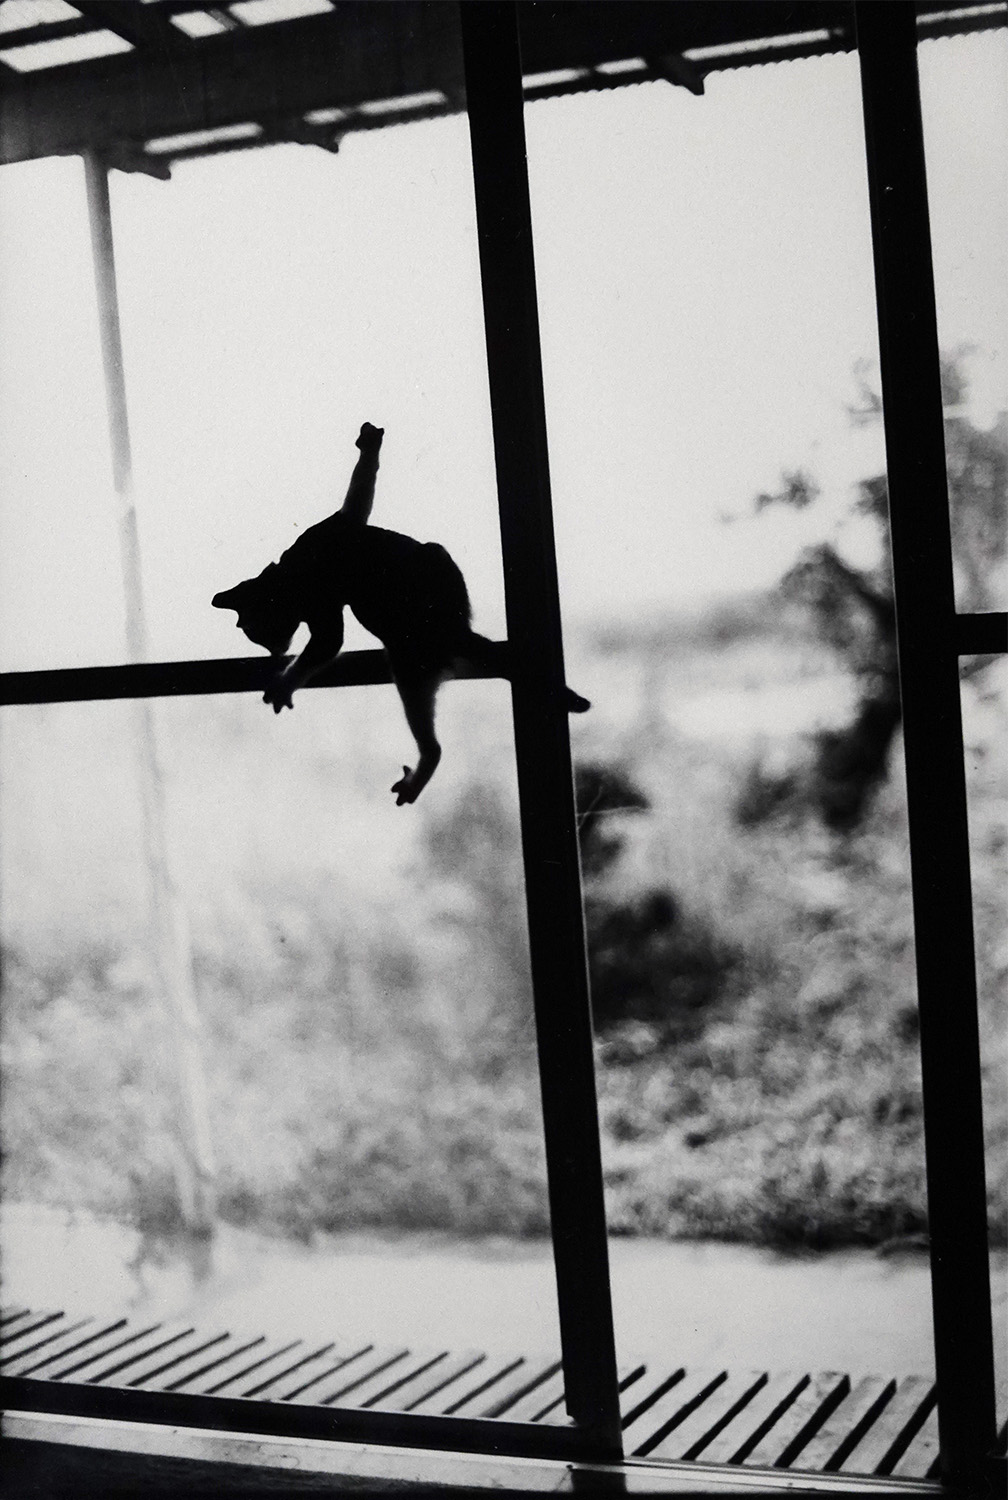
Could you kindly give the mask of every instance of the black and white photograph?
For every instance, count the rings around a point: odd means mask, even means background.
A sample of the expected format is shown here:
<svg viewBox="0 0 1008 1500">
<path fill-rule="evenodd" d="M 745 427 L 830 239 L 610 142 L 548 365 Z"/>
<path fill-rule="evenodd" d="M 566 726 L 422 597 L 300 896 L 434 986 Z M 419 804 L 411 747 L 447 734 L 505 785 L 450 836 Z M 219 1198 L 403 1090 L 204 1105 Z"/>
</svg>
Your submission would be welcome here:
<svg viewBox="0 0 1008 1500">
<path fill-rule="evenodd" d="M 16 1497 L 549 1493 L 999 1498 L 1008 1464 L 1008 4 L 829 0 L 0 0 L 0 1492 Z"/>
</svg>

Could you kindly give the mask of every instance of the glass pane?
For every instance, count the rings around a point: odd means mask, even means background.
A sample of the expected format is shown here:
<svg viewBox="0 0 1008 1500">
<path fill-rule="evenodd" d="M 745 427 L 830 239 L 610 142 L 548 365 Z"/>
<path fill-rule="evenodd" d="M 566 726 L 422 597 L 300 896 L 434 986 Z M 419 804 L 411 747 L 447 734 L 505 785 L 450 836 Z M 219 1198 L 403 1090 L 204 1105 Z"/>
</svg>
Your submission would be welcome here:
<svg viewBox="0 0 1008 1500">
<path fill-rule="evenodd" d="M 112 499 L 104 395 L 82 168 L 76 159 L 49 159 L 0 168 L 0 397 L 4 412 L 0 445 L 0 669 L 13 670 L 57 665 L 72 666 L 122 659 L 124 618 L 115 507 Z"/>
<path fill-rule="evenodd" d="M 280 721 L 251 696 L 166 701 L 152 715 L 163 779 L 170 884 L 181 910 L 182 964 L 190 957 L 199 1026 L 189 1047 L 185 1019 L 159 1006 L 165 948 L 148 937 L 148 889 L 166 909 L 141 817 L 136 749 L 143 711 L 126 704 L 5 708 L 2 719 L 3 1047 L 3 1249 L 5 1302 L 81 1314 L 188 1317 L 209 1334 L 236 1327 L 277 1339 L 336 1338 L 417 1351 L 559 1356 L 507 690 L 502 684 L 463 683 L 444 689 L 442 791 L 406 812 L 386 792 L 406 730 L 391 687 L 309 693 Z M 207 1265 L 185 1237 L 201 1112 L 205 1108 L 216 1230 Z M 176 1080 L 179 1056 L 187 1058 L 183 1093 Z"/>
<path fill-rule="evenodd" d="M 699 1418 L 662 1433 L 641 1414 L 625 1435 L 659 1456 L 774 1463 L 779 1454 L 745 1443 L 747 1420 L 772 1396 L 744 1386 L 744 1371 L 929 1376 L 933 1365 L 912 923 L 880 427 L 863 409 L 877 347 L 858 67 L 853 56 L 708 74 L 702 99 L 661 80 L 527 104 L 526 115 L 561 580 L 566 595 L 568 673 L 593 701 L 593 712 L 574 724 L 617 1337 L 620 1360 L 647 1364 L 640 1388 L 677 1366 L 726 1373 L 741 1412 L 719 1440 L 700 1445 Z"/>
<path fill-rule="evenodd" d="M 1008 1026 L 1005 1002 L 1008 977 L 1008 933 L 1006 929 L 1004 895 L 1008 863 L 1008 766 L 1005 753 L 1008 712 L 1008 663 L 1002 658 L 965 658 L 961 686 L 980 1031 L 990 1243 L 990 1263 L 994 1316 L 995 1350 L 1000 1426 L 1008 1419 L 1003 1400 L 1008 1374 L 1008 1109 Z"/>
<path fill-rule="evenodd" d="M 138 709 L 118 704 L 5 709 L 2 721 L 5 1125 L 4 1290 L 8 1298 L 141 1317 L 180 1314 L 211 1330 L 236 1326 L 277 1339 L 334 1337 L 388 1350 L 486 1354 L 487 1403 L 511 1410 L 523 1383 L 503 1375 L 520 1358 L 543 1358 L 533 1382 L 553 1380 L 559 1344 L 531 1004 L 509 697 L 501 682 L 446 684 L 438 701 L 442 764 L 417 805 L 398 808 L 388 789 L 415 752 L 392 688 L 298 693 L 295 712 L 276 717 L 255 697 L 162 701 L 152 706 L 163 773 L 170 881 L 162 883 L 188 925 L 199 1030 L 160 1016 L 145 906 L 152 859 L 134 764 Z M 292 145 L 174 164 L 169 183 L 113 173 L 110 184 L 145 601 L 154 658 L 212 658 L 258 651 L 210 599 L 267 564 L 343 501 L 363 421 L 385 428 L 374 523 L 447 545 L 467 579 L 477 630 L 503 634 L 501 568 L 467 122 L 464 114 L 396 127 L 402 99 L 366 102 L 368 129 L 346 135 L 338 154 Z M 15 426 L 0 482 L 21 464 L 17 506 L 5 516 L 5 563 L 23 582 L 2 623 L 7 668 L 123 661 L 122 599 L 85 207 L 79 163 L 18 168 L 12 245 L 27 262 L 58 225 L 75 276 L 61 293 L 76 318 L 63 342 L 38 340 L 48 315 L 26 270 L 2 284 L 0 316 L 17 331 L 18 364 L 6 372 Z M 210 1151 L 217 1223 L 210 1258 L 187 1254 L 184 1221 Z M 91 467 L 38 446 L 57 397 L 86 438 Z M 180 1104 L 173 1080 L 180 1046 L 189 1084 Z M 348 620 L 347 648 L 376 643 Z M 175 962 L 174 989 L 185 995 L 185 961 Z M 45 571 L 80 583 L 60 593 Z M 440 1409 L 469 1395 L 455 1387 Z"/>
<path fill-rule="evenodd" d="M 349 136 L 337 156 L 308 146 L 277 147 L 175 164 L 170 183 L 113 171 L 110 188 L 145 599 L 152 660 L 259 655 L 228 612 L 210 608 L 212 595 L 256 573 L 343 502 L 364 420 L 385 428 L 374 523 L 447 544 L 469 582 L 476 628 L 494 637 L 503 633 L 503 600 L 467 124 L 464 115 Z M 82 172 L 79 162 L 41 162 L 4 170 L 8 274 L 0 280 L 0 318 L 5 329 L 5 447 L 0 452 L 6 543 L 2 665 L 10 669 L 124 660 L 122 589 Z M 376 644 L 351 624 L 348 649 Z M 58 412 L 60 442 L 50 440 Z"/>
<path fill-rule="evenodd" d="M 1008 184 L 1000 162 L 1008 136 L 1008 35 L 1003 28 L 975 35 L 922 42 L 918 49 L 939 337 L 944 363 L 946 441 L 957 607 L 965 612 L 1008 608 L 1005 538 L 1008 530 Z"/>
</svg>

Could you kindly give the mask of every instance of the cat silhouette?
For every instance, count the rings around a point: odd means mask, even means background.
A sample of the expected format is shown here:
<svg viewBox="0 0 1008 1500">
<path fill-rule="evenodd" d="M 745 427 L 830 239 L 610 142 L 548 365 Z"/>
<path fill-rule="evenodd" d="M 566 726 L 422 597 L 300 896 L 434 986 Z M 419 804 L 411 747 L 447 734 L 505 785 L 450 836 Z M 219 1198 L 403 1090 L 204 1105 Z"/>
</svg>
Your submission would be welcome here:
<svg viewBox="0 0 1008 1500">
<path fill-rule="evenodd" d="M 312 527 L 259 574 L 213 596 L 212 606 L 237 611 L 237 627 L 277 659 L 285 656 L 299 624 L 307 624 L 310 634 L 303 651 L 279 668 L 263 697 L 277 712 L 293 706 L 293 693 L 333 662 L 343 646 L 345 607 L 382 643 L 420 757 L 414 769 L 404 765 L 402 777 L 391 787 L 398 805 L 413 803 L 436 771 L 442 752 L 434 730 L 437 689 L 462 663 L 506 677 L 490 640 L 471 629 L 471 603 L 461 571 L 444 547 L 369 524 L 384 430 L 365 422 L 356 441 L 359 453 L 342 508 Z M 591 704 L 566 687 L 565 707 L 569 712 L 585 712 Z"/>
</svg>

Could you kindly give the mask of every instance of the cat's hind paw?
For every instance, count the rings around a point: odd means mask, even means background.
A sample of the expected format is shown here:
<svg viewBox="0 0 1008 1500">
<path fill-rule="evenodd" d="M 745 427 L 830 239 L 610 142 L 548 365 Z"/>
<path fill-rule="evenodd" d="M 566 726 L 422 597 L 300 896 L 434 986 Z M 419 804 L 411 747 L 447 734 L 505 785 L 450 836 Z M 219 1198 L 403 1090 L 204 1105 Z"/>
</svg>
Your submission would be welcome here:
<svg viewBox="0 0 1008 1500">
<path fill-rule="evenodd" d="M 279 714 L 284 707 L 293 709 L 292 690 L 288 686 L 281 675 L 272 681 L 264 692 L 263 702 L 272 705 L 275 713 Z"/>
<path fill-rule="evenodd" d="M 414 774 L 409 767 L 403 765 L 403 777 L 392 786 L 391 790 L 396 796 L 396 805 L 400 806 L 414 802 L 421 788 L 414 788 Z"/>
</svg>

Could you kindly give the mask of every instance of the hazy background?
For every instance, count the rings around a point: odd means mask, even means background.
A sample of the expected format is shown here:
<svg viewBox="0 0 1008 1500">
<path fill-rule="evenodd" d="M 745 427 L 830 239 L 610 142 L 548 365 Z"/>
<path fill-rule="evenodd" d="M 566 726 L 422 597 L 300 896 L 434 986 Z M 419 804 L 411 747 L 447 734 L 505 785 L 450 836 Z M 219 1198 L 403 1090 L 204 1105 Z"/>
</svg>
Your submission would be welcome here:
<svg viewBox="0 0 1008 1500">
<path fill-rule="evenodd" d="M 857 59 L 843 56 L 711 75 L 704 99 L 660 82 L 530 105 L 527 117 L 554 494 L 565 606 L 570 618 L 686 601 L 774 580 L 805 537 L 793 517 L 723 527 L 787 463 L 811 462 L 839 507 L 845 485 L 878 461 L 878 432 L 851 434 L 843 409 L 854 363 L 877 349 Z M 112 173 L 113 214 L 148 607 L 156 657 L 217 655 L 245 649 L 227 615 L 208 613 L 207 598 L 227 580 L 259 567 L 342 498 L 362 419 L 386 425 L 376 522 L 448 542 L 467 576 L 482 629 L 501 631 L 503 611 L 467 126 L 461 117 L 348 137 L 335 157 L 304 147 L 278 147 L 176 167 L 171 184 Z M 121 659 L 121 604 L 82 169 L 78 160 L 51 160 L 4 169 L 3 259 L 2 640 L 7 667 Z M 942 346 L 977 345 L 969 370 L 975 411 L 984 426 L 1005 403 L 1006 189 L 998 163 L 1005 105 L 1004 37 L 996 33 L 921 47 Z"/>
<path fill-rule="evenodd" d="M 702 100 L 659 82 L 526 108 L 554 500 L 570 680 L 595 706 L 571 727 L 576 761 L 620 770 L 625 792 L 607 816 L 618 854 L 588 881 L 589 918 L 628 1010 L 600 1015 L 599 1083 L 610 1227 L 617 1234 L 795 1247 L 922 1245 L 926 1227 L 908 866 L 900 749 L 862 827 L 840 839 L 809 815 L 747 829 L 738 811 L 756 770 L 800 760 L 810 732 L 847 721 L 855 688 L 842 660 L 772 590 L 803 545 L 828 538 L 857 566 L 877 561 L 878 529 L 850 515 L 851 485 L 883 468 L 880 427 L 850 425 L 857 362 L 876 358 L 876 329 L 856 57 L 836 57 L 712 75 Z M 442 695 L 443 766 L 415 809 L 397 809 L 387 790 L 413 749 L 391 688 L 305 694 L 278 720 L 252 696 L 157 705 L 175 874 L 190 918 L 223 1223 L 310 1244 L 359 1226 L 534 1238 L 548 1228 L 527 968 L 509 700 L 502 684 L 451 684 Z M 112 173 L 112 199 L 146 597 L 153 659 L 246 655 L 250 647 L 210 595 L 261 567 L 342 499 L 361 420 L 386 426 L 374 521 L 447 544 L 467 575 L 479 630 L 503 634 L 503 602 L 467 128 L 463 117 L 348 137 L 337 156 L 286 146 L 176 167 L 170 184 Z M 1 720 L 6 1200 L 94 1211 L 140 1228 L 140 1261 L 169 1247 L 177 1216 L 164 1081 L 168 1044 L 152 1009 L 143 933 L 145 882 L 128 704 L 5 708 Z M 123 661 L 122 597 L 81 163 L 54 159 L 0 173 L 0 490 L 0 663 L 6 669 Z M 1008 113 L 1005 36 L 994 33 L 920 48 L 942 348 L 965 352 L 970 422 L 985 430 L 1007 406 L 1008 197 L 1001 161 Z M 965 689 L 994 1238 L 1005 1222 L 1004 674 L 985 673 Z M 779 486 L 781 468 L 808 468 L 824 491 L 814 507 L 753 514 L 753 496 Z"/>
</svg>

